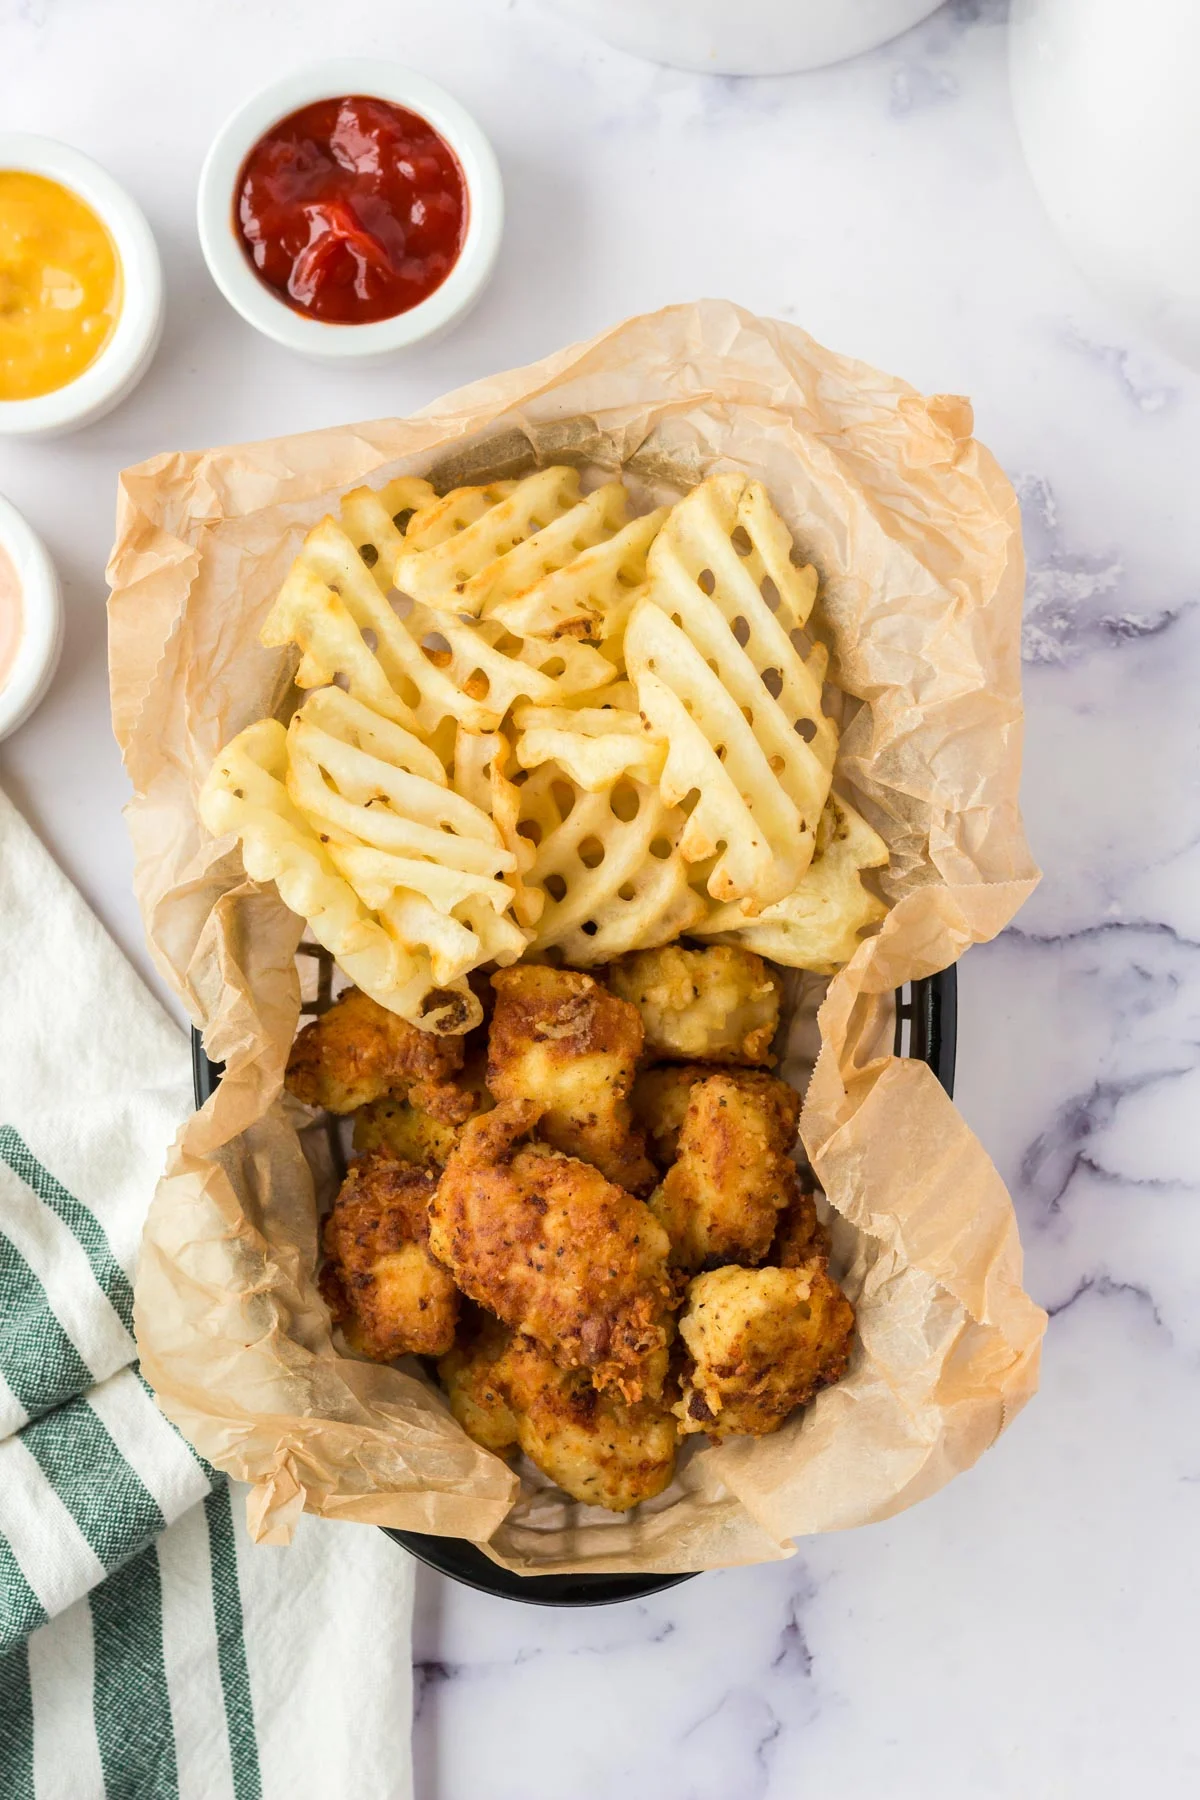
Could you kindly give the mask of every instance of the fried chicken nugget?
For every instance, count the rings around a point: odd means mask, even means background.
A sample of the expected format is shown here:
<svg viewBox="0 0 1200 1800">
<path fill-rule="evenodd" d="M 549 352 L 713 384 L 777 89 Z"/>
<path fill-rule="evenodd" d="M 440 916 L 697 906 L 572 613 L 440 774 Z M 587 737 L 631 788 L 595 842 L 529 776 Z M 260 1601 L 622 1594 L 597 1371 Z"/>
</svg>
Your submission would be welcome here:
<svg viewBox="0 0 1200 1800">
<path fill-rule="evenodd" d="M 593 1164 L 611 1181 L 633 1193 L 646 1193 L 656 1178 L 640 1132 L 634 1128 L 629 1096 L 642 1046 L 642 1029 L 636 1007 L 609 994 L 591 975 L 536 965 L 520 965 L 496 972 L 491 979 L 497 1002 L 489 1033 L 488 1086 L 498 1101 L 536 1096 L 543 1106 L 538 1133 L 557 1150 Z"/>
<path fill-rule="evenodd" d="M 713 1072 L 711 1065 L 668 1063 L 640 1071 L 636 1077 L 631 1096 L 634 1118 L 646 1133 L 651 1155 L 663 1171 L 674 1161 L 681 1131 L 694 1084 Z"/>
<path fill-rule="evenodd" d="M 463 1346 L 457 1346 L 438 1364 L 454 1416 L 474 1440 L 501 1453 L 516 1445 L 559 1487 L 575 1500 L 621 1513 L 662 1492 L 673 1478 L 678 1438 L 676 1422 L 667 1409 L 646 1401 L 632 1407 L 615 1395 L 598 1392 L 583 1370 L 562 1371 L 538 1344 L 491 1319 Z"/>
<path fill-rule="evenodd" d="M 401 1161 L 426 1169 L 440 1169 L 448 1159 L 460 1135 L 461 1127 L 443 1122 L 405 1101 L 382 1097 L 360 1108 L 355 1114 L 353 1144 L 357 1154 L 381 1148 L 388 1150 Z"/>
<path fill-rule="evenodd" d="M 714 1075 L 711 1064 L 663 1064 L 638 1074 L 632 1096 L 635 1116 L 647 1133 L 652 1154 L 665 1172 L 677 1156 L 680 1135 L 695 1084 Z M 781 1212 L 767 1260 L 779 1267 L 796 1267 L 818 1256 L 828 1259 L 830 1248 L 829 1234 L 817 1215 L 811 1173 L 801 1173 L 796 1184 L 783 1172 L 790 1196 Z M 752 1081 L 772 1079 L 748 1072 L 741 1078 Z M 789 1142 L 793 1134 L 789 1117 L 787 1130 Z"/>
<path fill-rule="evenodd" d="M 418 1029 L 356 989 L 350 989 L 296 1036 L 287 1065 L 286 1086 L 303 1103 L 337 1113 L 347 1113 L 383 1096 L 408 1097 L 435 1117 L 454 1117 L 455 1108 L 461 1106 L 461 1094 L 446 1078 L 462 1066 L 464 1042 L 460 1036 L 438 1036 Z"/>
<path fill-rule="evenodd" d="M 810 1176 L 807 1183 L 802 1176 L 797 1188 L 788 1204 L 780 1214 L 778 1227 L 768 1259 L 774 1265 L 785 1269 L 801 1267 L 819 1261 L 828 1262 L 831 1246 L 828 1230 L 818 1217 Z"/>
<path fill-rule="evenodd" d="M 384 1146 L 402 1160 L 423 1167 L 443 1167 L 461 1134 L 461 1124 L 436 1117 L 408 1101 L 383 1096 L 357 1110 L 354 1125 L 354 1148 L 358 1153 Z M 466 1116 L 490 1108 L 493 1102 L 484 1085 L 485 1067 L 481 1057 L 468 1064 L 444 1085 L 455 1087 L 464 1097 Z"/>
<path fill-rule="evenodd" d="M 782 1080 L 755 1070 L 700 1070 L 693 1073 L 673 1163 L 648 1203 L 671 1237 L 673 1265 L 693 1271 L 728 1263 L 756 1264 L 765 1260 L 775 1236 L 779 1217 L 800 1195 L 799 1175 L 789 1153 L 795 1143 L 800 1102 L 795 1092 Z M 671 1089 L 672 1104 L 677 1107 L 678 1089 Z"/>
<path fill-rule="evenodd" d="M 637 1006 L 643 1023 L 646 1052 L 652 1056 L 750 1066 L 771 1066 L 771 1046 L 778 1024 L 782 983 L 759 955 L 729 945 L 695 949 L 671 945 L 627 954 L 608 966 L 607 981 L 613 993 Z"/>
<path fill-rule="evenodd" d="M 715 1439 L 737 1434 L 761 1436 L 775 1432 L 794 1409 L 807 1404 L 821 1387 L 839 1379 L 847 1365 L 854 1322 L 853 1308 L 820 1260 L 796 1269 L 724 1267 L 698 1276 L 690 1283 L 679 1331 L 692 1360 L 686 1372 L 682 1397 L 675 1409 L 684 1433 L 706 1432 Z"/>
<path fill-rule="evenodd" d="M 438 1375 L 445 1389 L 453 1416 L 471 1439 L 497 1454 L 504 1455 L 519 1445 L 518 1422 L 497 1377 L 514 1336 L 507 1326 L 468 1302 L 464 1309 L 464 1322 L 454 1345 L 438 1362 Z"/>
<path fill-rule="evenodd" d="M 669 1238 L 647 1207 L 589 1165 L 536 1144 L 518 1148 L 515 1141 L 538 1121 L 540 1101 L 507 1101 L 468 1123 L 444 1170 L 430 1206 L 430 1245 L 464 1292 L 515 1329 L 535 1338 L 563 1368 L 586 1367 L 598 1386 L 615 1386 L 630 1403 L 660 1394 L 665 1376 L 675 1285 L 668 1272 Z"/>
<path fill-rule="evenodd" d="M 322 1274 L 322 1292 L 353 1350 L 371 1359 L 385 1362 L 406 1354 L 441 1355 L 452 1347 L 458 1315 L 458 1295 L 449 1273 L 429 1252 L 429 1203 L 438 1179 L 434 1173 L 400 1161 L 387 1150 L 375 1149 L 353 1162 L 324 1226 L 323 1241 L 328 1262 Z"/>
</svg>

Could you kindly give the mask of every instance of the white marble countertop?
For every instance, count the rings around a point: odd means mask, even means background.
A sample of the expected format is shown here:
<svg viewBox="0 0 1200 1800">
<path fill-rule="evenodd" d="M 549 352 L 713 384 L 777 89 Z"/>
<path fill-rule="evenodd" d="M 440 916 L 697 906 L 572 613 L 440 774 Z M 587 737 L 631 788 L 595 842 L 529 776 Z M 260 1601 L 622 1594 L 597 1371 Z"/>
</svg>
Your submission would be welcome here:
<svg viewBox="0 0 1200 1800">
<path fill-rule="evenodd" d="M 932 1501 L 886 1525 L 803 1544 L 793 1562 L 702 1577 L 644 1604 L 563 1614 L 499 1603 L 422 1576 L 419 1633 L 418 1800 L 786 1800 L 827 1792 L 846 1800 L 1097 1800 L 1146 1791 L 1175 1800 L 1200 1786 L 1192 1638 L 1200 1598 L 1196 1263 L 1200 1240 L 1200 809 L 1195 696 L 1200 659 L 1200 514 L 1195 503 L 1200 383 L 1156 353 L 1079 280 L 1038 209 L 1010 126 L 1002 0 L 955 0 L 926 25 L 872 56 L 811 77 L 739 82 L 665 72 L 602 49 L 530 0 L 296 0 L 245 7 L 234 0 L 0 0 L 0 119 L 71 140 L 110 166 L 144 203 L 166 258 L 169 319 L 160 358 L 138 394 L 109 420 L 56 445 L 0 446 L 0 484 L 49 542 L 65 580 L 68 624 L 62 670 L 38 715 L 0 750 L 0 778 L 138 966 L 147 971 L 120 811 L 128 790 L 108 726 L 102 582 L 118 469 L 151 453 L 407 410 L 464 380 L 535 357 L 629 313 L 708 292 L 802 323 L 819 338 L 931 389 L 971 394 L 980 433 L 1019 484 L 1029 544 L 1027 821 L 1047 879 L 1014 928 L 962 969 L 958 1100 L 1015 1192 L 1031 1291 L 1051 1312 L 1041 1395 L 978 1467 Z M 492 135 L 509 189 L 509 228 L 495 285 L 463 329 L 380 374 L 320 370 L 270 348 L 234 317 L 208 281 L 194 234 L 193 195 L 202 154 L 222 115 L 279 66 L 353 50 L 405 59 L 459 93 Z"/>
</svg>

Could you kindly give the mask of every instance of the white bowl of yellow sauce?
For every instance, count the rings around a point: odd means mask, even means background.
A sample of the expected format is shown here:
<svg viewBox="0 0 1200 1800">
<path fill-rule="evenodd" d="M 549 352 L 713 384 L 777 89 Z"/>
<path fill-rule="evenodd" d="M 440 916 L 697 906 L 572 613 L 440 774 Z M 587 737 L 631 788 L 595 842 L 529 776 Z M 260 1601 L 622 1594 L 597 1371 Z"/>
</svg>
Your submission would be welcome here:
<svg viewBox="0 0 1200 1800">
<path fill-rule="evenodd" d="M 99 165 L 66 144 L 29 134 L 0 133 L 0 436 L 49 436 L 75 429 L 105 414 L 129 393 L 149 366 L 161 335 L 163 312 L 162 268 L 151 229 L 137 204 Z"/>
</svg>

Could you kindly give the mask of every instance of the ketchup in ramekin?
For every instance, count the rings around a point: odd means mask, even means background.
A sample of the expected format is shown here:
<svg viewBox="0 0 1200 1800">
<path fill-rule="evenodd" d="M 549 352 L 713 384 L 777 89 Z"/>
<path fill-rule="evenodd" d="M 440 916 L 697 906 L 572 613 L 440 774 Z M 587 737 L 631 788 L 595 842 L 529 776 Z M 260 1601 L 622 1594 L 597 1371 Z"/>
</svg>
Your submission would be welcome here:
<svg viewBox="0 0 1200 1800">
<path fill-rule="evenodd" d="M 385 100 L 358 95 L 317 101 L 283 118 L 260 138 L 241 167 L 235 197 L 235 224 L 246 256 L 260 280 L 298 313 L 332 324 L 366 324 L 389 319 L 414 308 L 443 284 L 462 251 L 468 220 L 467 186 L 455 152 L 425 119 Z"/>
</svg>

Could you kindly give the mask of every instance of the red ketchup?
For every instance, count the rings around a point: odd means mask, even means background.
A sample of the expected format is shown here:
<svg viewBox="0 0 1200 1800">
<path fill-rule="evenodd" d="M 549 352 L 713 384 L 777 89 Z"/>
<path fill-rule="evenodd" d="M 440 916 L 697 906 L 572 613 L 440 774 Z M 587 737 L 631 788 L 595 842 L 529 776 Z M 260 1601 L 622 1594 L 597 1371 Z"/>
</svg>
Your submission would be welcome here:
<svg viewBox="0 0 1200 1800">
<path fill-rule="evenodd" d="M 315 102 L 284 118 L 259 140 L 243 165 L 236 194 L 236 225 L 247 256 L 260 279 L 297 312 L 333 324 L 365 324 L 390 318 L 416 307 L 443 283 L 460 254 L 469 213 L 465 180 L 454 152 L 423 118 L 390 103 L 363 95 Z"/>
</svg>

